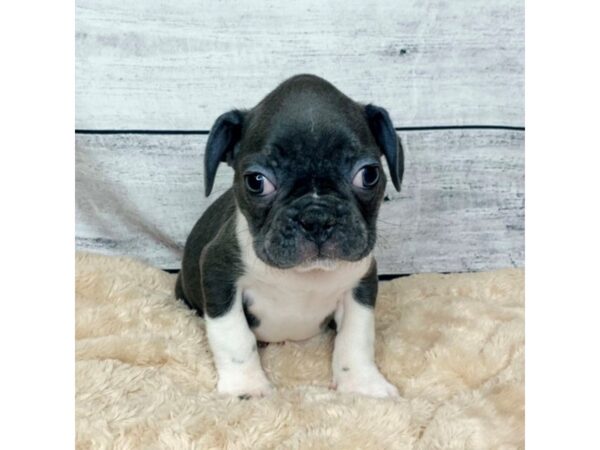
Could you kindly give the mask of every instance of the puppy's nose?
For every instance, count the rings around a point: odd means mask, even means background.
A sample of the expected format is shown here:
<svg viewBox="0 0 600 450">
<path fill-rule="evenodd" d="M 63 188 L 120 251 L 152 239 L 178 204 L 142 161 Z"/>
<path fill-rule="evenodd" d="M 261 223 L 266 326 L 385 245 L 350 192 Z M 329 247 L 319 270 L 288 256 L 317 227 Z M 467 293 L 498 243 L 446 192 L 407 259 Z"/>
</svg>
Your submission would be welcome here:
<svg viewBox="0 0 600 450">
<path fill-rule="evenodd" d="M 312 240 L 319 245 L 325 242 L 331 235 L 336 222 L 335 217 L 334 217 L 326 211 L 321 208 L 308 208 L 298 219 L 299 224 L 308 239 Z"/>
</svg>

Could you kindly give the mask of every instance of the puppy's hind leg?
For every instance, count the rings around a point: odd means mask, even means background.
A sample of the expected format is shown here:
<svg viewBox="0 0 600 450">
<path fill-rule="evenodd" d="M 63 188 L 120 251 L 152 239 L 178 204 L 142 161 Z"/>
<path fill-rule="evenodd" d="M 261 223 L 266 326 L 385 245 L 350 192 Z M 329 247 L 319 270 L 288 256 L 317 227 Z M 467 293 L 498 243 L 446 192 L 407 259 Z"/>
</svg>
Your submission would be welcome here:
<svg viewBox="0 0 600 450">
<path fill-rule="evenodd" d="M 203 313 L 201 306 L 196 305 L 192 304 L 185 294 L 183 287 L 182 273 L 180 272 L 177 277 L 174 291 L 176 299 L 181 301 L 188 307 L 193 310 L 195 310 L 196 314 L 202 317 Z"/>
</svg>

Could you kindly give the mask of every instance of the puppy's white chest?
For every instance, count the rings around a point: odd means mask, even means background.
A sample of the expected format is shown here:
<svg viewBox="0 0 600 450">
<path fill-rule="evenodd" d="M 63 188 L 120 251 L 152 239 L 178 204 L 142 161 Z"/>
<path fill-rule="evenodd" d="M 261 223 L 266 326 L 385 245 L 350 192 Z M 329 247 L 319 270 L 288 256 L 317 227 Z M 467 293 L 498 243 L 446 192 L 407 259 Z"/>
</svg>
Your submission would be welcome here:
<svg viewBox="0 0 600 450">
<path fill-rule="evenodd" d="M 316 335 L 324 329 L 338 308 L 339 303 L 347 292 L 355 287 L 370 265 L 370 258 L 356 263 L 345 263 L 333 270 L 315 270 L 304 272 L 289 270 L 265 269 L 259 265 L 254 270 L 250 270 L 240 279 L 238 286 L 242 291 L 247 310 L 257 319 L 258 325 L 251 329 L 259 340 L 269 342 L 278 342 L 286 340 L 304 340 Z"/>
<path fill-rule="evenodd" d="M 317 286 L 306 285 L 302 286 L 275 286 L 262 283 L 255 283 L 243 291 L 247 309 L 257 320 L 259 324 L 252 329 L 258 340 L 269 342 L 278 342 L 286 340 L 303 340 L 311 337 L 319 333 L 327 323 L 336 309 L 337 305 L 343 294 L 339 289 L 319 290 Z"/>
</svg>

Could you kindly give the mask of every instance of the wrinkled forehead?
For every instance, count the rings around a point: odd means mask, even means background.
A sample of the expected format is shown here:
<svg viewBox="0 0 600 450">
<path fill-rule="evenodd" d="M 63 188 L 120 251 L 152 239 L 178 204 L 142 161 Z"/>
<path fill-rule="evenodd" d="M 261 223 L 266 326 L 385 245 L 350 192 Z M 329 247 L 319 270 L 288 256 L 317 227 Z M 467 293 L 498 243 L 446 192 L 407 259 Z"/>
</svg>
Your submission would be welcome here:
<svg viewBox="0 0 600 450">
<path fill-rule="evenodd" d="M 313 118 L 309 116 L 301 117 L 283 117 L 279 120 L 273 120 L 266 126 L 247 135 L 243 143 L 244 147 L 239 167 L 244 170 L 253 165 L 261 165 L 276 171 L 294 172 L 298 176 L 326 176 L 348 170 L 361 159 L 378 159 L 378 151 L 365 123 L 354 123 L 336 115 L 325 117 Z"/>
</svg>

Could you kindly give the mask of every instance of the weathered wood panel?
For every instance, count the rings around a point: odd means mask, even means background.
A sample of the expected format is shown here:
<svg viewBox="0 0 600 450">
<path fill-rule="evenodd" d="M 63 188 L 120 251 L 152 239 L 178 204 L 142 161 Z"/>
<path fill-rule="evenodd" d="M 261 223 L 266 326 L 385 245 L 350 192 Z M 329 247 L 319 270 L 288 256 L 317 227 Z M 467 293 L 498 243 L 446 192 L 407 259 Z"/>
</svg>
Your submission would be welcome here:
<svg viewBox="0 0 600 450">
<path fill-rule="evenodd" d="M 482 270 L 523 265 L 524 182 L 523 132 L 490 130 L 400 132 L 406 155 L 406 170 L 402 193 L 396 193 L 391 186 L 381 212 L 377 253 L 381 273 L 393 274 L 422 272 Z M 202 160 L 206 136 L 182 135 L 80 135 L 76 135 L 76 196 L 77 208 L 76 243 L 78 248 L 95 250 L 110 254 L 125 254 L 138 257 L 163 268 L 179 268 L 182 248 L 188 232 L 206 206 L 230 185 L 233 171 L 225 166 L 220 169 L 213 194 L 207 200 L 202 193 Z"/>
<path fill-rule="evenodd" d="M 355 100 L 380 104 L 389 109 L 396 126 L 485 124 L 523 126 L 523 51 L 524 19 L 523 2 L 519 0 L 408 0 L 401 2 L 380 2 L 373 0 L 307 0 L 296 2 L 223 0 L 219 1 L 165 1 L 76 0 L 76 129 L 208 129 L 219 114 L 232 107 L 251 107 L 280 81 L 296 73 L 311 72 L 327 78 Z"/>
</svg>

